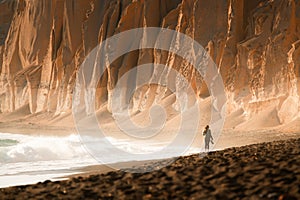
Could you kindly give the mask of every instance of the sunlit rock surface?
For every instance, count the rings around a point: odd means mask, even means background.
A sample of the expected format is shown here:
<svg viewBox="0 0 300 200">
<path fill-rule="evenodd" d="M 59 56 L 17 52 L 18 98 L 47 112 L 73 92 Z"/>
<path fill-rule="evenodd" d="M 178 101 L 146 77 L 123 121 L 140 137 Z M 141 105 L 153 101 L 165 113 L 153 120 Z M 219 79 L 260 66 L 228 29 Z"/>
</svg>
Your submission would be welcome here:
<svg viewBox="0 0 300 200">
<path fill-rule="evenodd" d="M 249 1 L 239 0 L 131 0 L 50 0 L 0 0 L 0 7 L 0 112 L 12 112 L 27 106 L 32 114 L 40 112 L 49 112 L 57 114 L 70 110 L 72 105 L 72 98 L 77 70 L 84 59 L 93 48 L 102 41 L 117 33 L 137 27 L 162 27 L 177 30 L 191 37 L 204 46 L 219 68 L 223 78 L 228 98 L 227 114 L 242 111 L 246 117 L 261 112 L 266 107 L 271 107 L 271 112 L 275 113 L 278 123 L 286 123 L 292 121 L 299 113 L 299 87 L 300 65 L 300 2 L 295 0 L 253 0 Z M 106 105 L 110 111 L 111 99 L 111 93 L 118 79 L 129 70 L 138 65 L 151 62 L 167 64 L 182 73 L 192 85 L 200 99 L 209 96 L 207 88 L 199 74 L 185 61 L 167 52 L 145 49 L 132 52 L 121 57 L 114 62 L 98 83 L 96 108 Z M 170 95 L 166 89 L 155 86 L 144 86 L 134 95 L 133 108 L 138 111 L 146 109 L 157 99 L 161 99 Z M 149 71 L 149 76 L 162 75 L 154 69 Z M 181 81 L 175 83 L 180 88 Z M 176 100 L 171 102 L 176 108 Z"/>
</svg>

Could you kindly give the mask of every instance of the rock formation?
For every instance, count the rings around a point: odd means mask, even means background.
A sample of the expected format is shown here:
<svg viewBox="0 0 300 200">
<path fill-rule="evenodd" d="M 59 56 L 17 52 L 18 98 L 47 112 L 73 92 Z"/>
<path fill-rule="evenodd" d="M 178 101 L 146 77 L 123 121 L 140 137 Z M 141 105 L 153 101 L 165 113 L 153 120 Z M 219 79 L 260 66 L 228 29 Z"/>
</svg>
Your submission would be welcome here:
<svg viewBox="0 0 300 200">
<path fill-rule="evenodd" d="M 273 106 L 280 123 L 286 123 L 297 117 L 299 109 L 299 89 L 300 65 L 300 2 L 295 0 L 253 0 L 249 1 L 237 0 L 85 0 L 0 0 L 0 7 L 0 111 L 4 113 L 17 110 L 28 105 L 31 113 L 50 112 L 58 114 L 70 110 L 72 103 L 72 98 L 77 69 L 88 54 L 97 44 L 115 34 L 132 28 L 143 27 L 162 27 L 176 30 L 188 35 L 205 47 L 217 65 L 222 75 L 228 97 L 228 114 L 232 113 L 240 109 L 247 115 L 262 111 L 264 107 L 269 105 Z M 108 101 L 110 105 L 110 94 L 118 79 L 127 71 L 140 64 L 151 62 L 169 64 L 184 75 L 192 84 L 200 98 L 207 96 L 207 88 L 193 68 L 180 58 L 175 58 L 170 62 L 170 53 L 146 49 L 132 52 L 121 57 L 114 62 L 99 82 L 97 90 L 97 107 Z M 169 96 L 165 90 L 163 94 L 157 86 L 144 89 L 134 102 L 136 109 L 144 109 L 144 98 L 153 99 L 160 95 Z M 155 70 L 150 74 L 156 74 Z"/>
</svg>

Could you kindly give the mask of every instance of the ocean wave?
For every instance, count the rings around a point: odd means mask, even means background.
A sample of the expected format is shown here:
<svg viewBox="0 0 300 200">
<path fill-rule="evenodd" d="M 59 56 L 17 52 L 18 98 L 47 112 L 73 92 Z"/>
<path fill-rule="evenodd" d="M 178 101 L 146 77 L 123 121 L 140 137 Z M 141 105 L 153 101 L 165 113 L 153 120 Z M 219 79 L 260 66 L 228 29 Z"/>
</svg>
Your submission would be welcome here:
<svg viewBox="0 0 300 200">
<path fill-rule="evenodd" d="M 62 137 L 46 136 L 32 136 L 22 135 L 8 134 L 0 134 L 0 163 L 28 162 L 36 161 L 55 160 L 61 160 L 77 158 L 83 156 L 87 155 L 86 151 L 82 147 L 82 145 L 78 136 L 74 134 L 69 136 Z"/>
<path fill-rule="evenodd" d="M 0 139 L 0 147 L 6 147 L 15 145 L 19 143 L 19 141 L 18 140 L 10 139 Z"/>
</svg>

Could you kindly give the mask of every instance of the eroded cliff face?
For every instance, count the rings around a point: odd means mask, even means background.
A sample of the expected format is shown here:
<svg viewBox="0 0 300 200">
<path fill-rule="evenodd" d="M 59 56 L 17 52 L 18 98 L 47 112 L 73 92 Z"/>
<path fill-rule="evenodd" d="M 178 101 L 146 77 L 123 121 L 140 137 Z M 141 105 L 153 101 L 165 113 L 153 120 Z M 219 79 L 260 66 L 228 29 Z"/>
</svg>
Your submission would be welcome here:
<svg viewBox="0 0 300 200">
<path fill-rule="evenodd" d="M 12 112 L 25 106 L 29 106 L 31 114 L 44 111 L 58 114 L 70 110 L 77 70 L 84 59 L 93 48 L 102 41 L 117 33 L 137 27 L 162 27 L 176 30 L 188 35 L 205 47 L 219 68 L 223 78 L 228 96 L 228 113 L 241 109 L 248 115 L 262 110 L 266 104 L 272 104 L 281 123 L 287 122 L 298 116 L 299 106 L 299 93 L 300 59 L 300 2 L 293 0 L 255 0 L 251 1 L 237 0 L 132 0 L 18 0 L 0 2 L 0 59 L 1 63 L 0 96 L 1 112 Z M 108 101 L 109 108 L 111 92 L 117 81 L 124 73 L 137 65 L 152 62 L 170 65 L 184 75 L 192 84 L 199 97 L 204 97 L 208 95 L 208 90 L 202 79 L 186 61 L 175 57 L 168 52 L 164 52 L 146 49 L 132 52 L 121 57 L 113 63 L 99 82 L 97 90 L 97 107 Z M 135 98 L 134 103 L 135 109 L 141 110 L 150 105 L 154 99 L 170 94 L 158 87 L 145 87 Z M 156 71 L 151 70 L 150 75 L 160 74 Z"/>
</svg>

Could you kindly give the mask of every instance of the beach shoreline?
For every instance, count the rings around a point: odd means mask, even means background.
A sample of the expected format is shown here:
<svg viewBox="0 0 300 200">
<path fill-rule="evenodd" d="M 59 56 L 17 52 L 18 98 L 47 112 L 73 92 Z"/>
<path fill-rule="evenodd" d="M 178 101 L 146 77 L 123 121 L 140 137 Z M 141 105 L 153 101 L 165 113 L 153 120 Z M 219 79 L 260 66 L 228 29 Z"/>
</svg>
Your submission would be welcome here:
<svg viewBox="0 0 300 200">
<path fill-rule="evenodd" d="M 19 134 L 34 137 L 47 137 L 46 141 L 53 136 L 59 140 L 60 137 L 65 138 L 71 135 L 75 136 L 79 138 L 80 136 L 70 118 L 70 112 L 54 119 L 50 123 L 43 121 L 32 120 L 32 116 L 28 120 L 22 119 L 14 121 L 6 121 L 5 117 L 2 116 L 1 121 L 0 132 L 7 132 L 13 134 Z M 215 151 L 230 148 L 237 148 L 246 145 L 256 144 L 264 142 L 270 142 L 278 140 L 285 140 L 297 138 L 300 138 L 300 131 L 294 127 L 291 131 L 287 131 L 283 128 L 265 128 L 257 130 L 242 130 L 232 127 L 234 128 L 226 128 L 220 133 L 220 137 L 215 139 L 215 145 L 213 149 Z M 55 181 L 55 180 L 68 179 L 76 177 L 107 173 L 122 168 L 134 168 L 141 165 L 155 161 L 150 159 L 151 160 L 137 161 L 116 162 L 115 164 L 101 164 L 96 161 L 92 164 L 82 165 L 84 166 L 66 168 L 62 171 L 65 173 L 58 173 L 54 177 L 46 178 L 43 177 L 33 182 L 42 182 L 48 179 Z M 191 145 L 192 148 L 197 149 L 199 153 L 203 139 L 200 129 L 197 136 Z M 108 129 L 113 131 L 110 132 L 110 137 L 118 138 L 120 134 L 114 132 L 114 129 Z M 173 133 L 172 129 L 167 132 L 163 138 L 164 139 L 168 138 Z M 120 165 L 113 168 L 111 167 L 118 164 Z M 20 185 L 17 181 L 15 185 Z M 6 178 L 3 176 L 2 180 Z M 41 117 L 41 114 L 37 115 Z M 17 177 L 16 180 L 20 180 Z M 31 180 L 29 183 L 33 183 Z"/>
<path fill-rule="evenodd" d="M 114 199 L 118 198 L 127 199 L 137 198 L 150 199 L 174 199 L 183 198 L 206 199 L 256 199 L 276 199 L 290 197 L 290 199 L 300 199 L 300 138 L 294 139 L 255 144 L 241 147 L 233 147 L 220 151 L 210 152 L 203 156 L 196 154 L 189 156 L 180 157 L 173 163 L 158 170 L 154 170 L 156 165 L 152 165 L 154 171 L 149 171 L 149 165 L 132 168 L 134 173 L 119 170 L 106 173 L 84 174 L 72 177 L 67 180 L 54 182 L 46 181 L 31 185 L 2 188 L 0 190 L 1 199 L 47 198 L 57 198 L 78 199 L 82 198 L 91 199 L 103 198 Z"/>
</svg>

